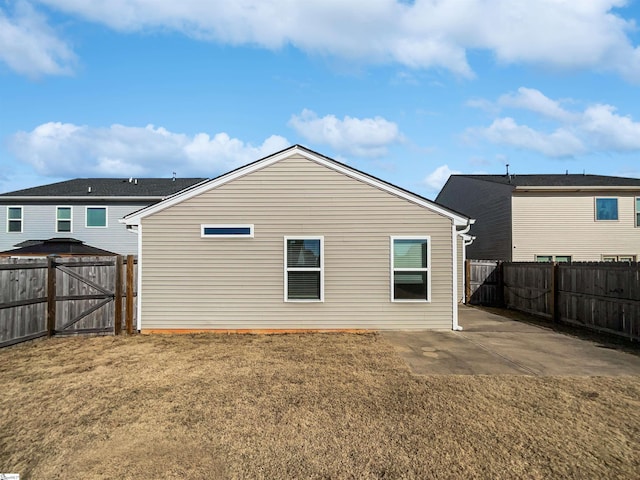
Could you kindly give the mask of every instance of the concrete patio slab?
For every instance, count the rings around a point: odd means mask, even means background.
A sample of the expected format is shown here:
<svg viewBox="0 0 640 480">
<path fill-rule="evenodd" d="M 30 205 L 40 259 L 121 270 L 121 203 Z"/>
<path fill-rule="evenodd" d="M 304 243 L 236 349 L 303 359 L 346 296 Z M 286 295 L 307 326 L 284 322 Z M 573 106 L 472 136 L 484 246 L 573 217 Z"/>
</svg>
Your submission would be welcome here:
<svg viewBox="0 0 640 480">
<path fill-rule="evenodd" d="M 463 332 L 443 331 L 392 331 L 383 333 L 383 338 L 390 342 L 415 374 L 430 374 L 493 375 L 500 374 L 523 375 L 615 376 L 620 375 L 640 375 L 640 356 L 613 348 L 604 344 L 578 338 L 535 325 L 517 321 L 475 308 L 460 306 L 460 323 L 464 328 Z"/>
</svg>

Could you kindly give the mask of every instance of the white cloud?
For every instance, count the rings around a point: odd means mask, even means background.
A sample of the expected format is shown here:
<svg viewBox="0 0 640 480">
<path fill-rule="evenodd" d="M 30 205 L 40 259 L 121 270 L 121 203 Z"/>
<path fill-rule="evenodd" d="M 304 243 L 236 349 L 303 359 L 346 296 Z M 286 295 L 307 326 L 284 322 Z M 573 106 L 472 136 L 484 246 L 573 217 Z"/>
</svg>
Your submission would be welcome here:
<svg viewBox="0 0 640 480">
<path fill-rule="evenodd" d="M 559 102 L 551 99 L 547 97 L 538 90 L 524 87 L 520 87 L 517 94 L 510 93 L 502 96 L 498 99 L 498 106 L 526 109 L 553 119 L 564 121 L 572 120 L 576 116 L 561 107 Z"/>
<path fill-rule="evenodd" d="M 0 7 L 0 60 L 13 70 L 21 74 L 36 78 L 42 75 L 53 75 L 70 74 L 76 58 L 70 47 L 63 40 L 59 38 L 54 30 L 48 26 L 45 17 L 38 13 L 26 2 L 20 1 L 15 5 L 13 15 L 10 15 Z"/>
<path fill-rule="evenodd" d="M 519 124 L 511 117 L 496 118 L 489 127 L 481 128 L 471 128 L 467 130 L 466 137 L 480 137 L 493 143 L 508 145 L 538 152 L 550 157 L 566 157 L 594 151 L 612 151 L 619 152 L 640 151 L 640 122 L 634 121 L 631 117 L 617 114 L 617 110 L 614 106 L 600 104 L 592 105 L 581 111 L 571 111 L 561 107 L 560 102 L 549 98 L 536 89 L 520 88 L 517 94 L 508 94 L 501 96 L 495 104 L 484 100 L 474 100 L 469 106 L 492 105 L 497 108 L 508 107 L 530 111 L 548 119 L 555 120 L 559 125 L 552 133 L 546 133 L 526 125 Z"/>
<path fill-rule="evenodd" d="M 450 169 L 447 164 L 445 164 L 437 168 L 432 172 L 424 179 L 423 183 L 431 189 L 435 191 L 439 191 L 446 182 L 450 175 L 460 174 L 463 172 L 459 171 Z"/>
<path fill-rule="evenodd" d="M 636 151 L 640 150 L 640 123 L 633 121 L 631 117 L 617 115 L 615 107 L 608 105 L 596 105 L 587 108 L 583 114 L 581 128 L 588 134 L 599 149 L 610 149 L 620 151 Z"/>
<path fill-rule="evenodd" d="M 488 128 L 477 129 L 477 133 L 493 143 L 500 144 L 504 144 L 516 147 L 535 151 L 551 157 L 562 157 L 573 156 L 585 152 L 585 148 L 580 140 L 570 132 L 564 129 L 560 128 L 549 134 L 539 132 L 527 126 L 519 125 L 510 117 L 496 119 Z"/>
<path fill-rule="evenodd" d="M 285 138 L 274 135 L 268 138 L 259 146 L 253 146 L 238 139 L 231 138 L 225 133 L 219 133 L 211 137 L 205 133 L 199 133 L 192 137 L 185 134 L 171 132 L 161 127 L 134 127 L 119 125 L 97 128 L 50 121 L 29 132 L 21 131 L 10 137 L 9 147 L 18 159 L 32 166 L 39 174 L 51 176 L 157 176 L 170 175 L 173 170 L 183 177 L 193 175 L 210 177 L 286 148 L 290 144 Z"/>
<path fill-rule="evenodd" d="M 589 69 L 615 72 L 632 81 L 640 82 L 640 49 L 632 43 L 629 33 L 635 29 L 634 21 L 622 18 L 614 9 L 628 3 L 624 0 L 563 1 L 559 0 L 416 0 L 412 2 L 400 2 L 396 0 L 311 0 L 295 2 L 288 0 L 220 0 L 212 3 L 199 0 L 155 0 L 152 7 L 148 0 L 36 0 L 52 8 L 122 31 L 174 30 L 194 38 L 237 45 L 254 45 L 271 49 L 292 45 L 308 53 L 336 56 L 365 63 L 396 63 L 412 68 L 442 68 L 464 77 L 473 77 L 473 72 L 467 60 L 467 50 L 488 50 L 502 63 L 525 63 L 560 69 Z"/>
<path fill-rule="evenodd" d="M 333 115 L 327 115 L 321 118 L 313 111 L 304 109 L 300 115 L 292 115 L 289 125 L 308 141 L 316 144 L 329 145 L 338 152 L 363 157 L 379 157 L 386 154 L 388 146 L 402 141 L 402 136 L 396 124 L 378 116 L 371 118 L 362 119 L 346 116 L 341 120 Z"/>
</svg>

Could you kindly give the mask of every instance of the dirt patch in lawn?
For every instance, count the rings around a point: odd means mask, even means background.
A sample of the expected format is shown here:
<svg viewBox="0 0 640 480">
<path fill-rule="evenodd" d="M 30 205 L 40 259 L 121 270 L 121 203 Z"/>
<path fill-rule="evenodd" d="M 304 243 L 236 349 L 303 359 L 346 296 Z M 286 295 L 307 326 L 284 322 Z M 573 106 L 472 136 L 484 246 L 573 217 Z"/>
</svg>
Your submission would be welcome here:
<svg viewBox="0 0 640 480">
<path fill-rule="evenodd" d="M 0 350 L 0 472 L 21 473 L 21 479 L 280 478 L 636 478 L 640 467 L 640 378 L 586 378 L 506 376 L 412 376 L 390 346 L 378 335 L 320 334 L 260 336 L 244 335 L 204 335 L 71 338 L 40 341 Z"/>
</svg>

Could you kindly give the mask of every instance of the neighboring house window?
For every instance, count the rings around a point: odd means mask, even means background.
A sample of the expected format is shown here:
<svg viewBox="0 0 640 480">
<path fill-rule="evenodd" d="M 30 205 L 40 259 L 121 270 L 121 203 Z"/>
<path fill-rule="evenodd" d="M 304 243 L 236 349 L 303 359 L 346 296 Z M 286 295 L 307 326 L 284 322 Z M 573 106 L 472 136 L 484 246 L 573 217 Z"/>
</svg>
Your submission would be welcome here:
<svg viewBox="0 0 640 480">
<path fill-rule="evenodd" d="M 618 198 L 595 198 L 595 213 L 597 221 L 607 221 L 618 220 Z"/>
<path fill-rule="evenodd" d="M 640 197 L 637 197 L 635 200 L 635 212 L 636 216 L 635 225 L 636 227 L 640 227 Z"/>
<path fill-rule="evenodd" d="M 57 207 L 56 212 L 56 232 L 61 233 L 67 233 L 72 231 L 72 207 Z"/>
<path fill-rule="evenodd" d="M 254 237 L 254 224 L 201 224 L 201 238 L 210 237 L 226 238 L 237 237 Z"/>
<path fill-rule="evenodd" d="M 392 301 L 430 301 L 430 237 L 391 237 L 391 246 L 392 276 L 391 281 Z"/>
<path fill-rule="evenodd" d="M 324 268 L 323 237 L 285 237 L 285 301 L 323 301 L 324 290 L 323 286 L 324 280 Z"/>
<path fill-rule="evenodd" d="M 9 206 L 7 209 L 7 233 L 22 233 L 23 223 L 23 207 L 16 207 Z"/>
<path fill-rule="evenodd" d="M 535 255 L 535 262 L 550 262 L 567 263 L 571 263 L 572 259 L 572 256 L 566 255 Z"/>
<path fill-rule="evenodd" d="M 636 256 L 634 255 L 602 255 L 602 261 L 607 262 L 626 262 L 631 263 L 636 261 Z"/>
<path fill-rule="evenodd" d="M 107 227 L 107 207 L 86 207 L 86 228 L 94 228 Z"/>
</svg>

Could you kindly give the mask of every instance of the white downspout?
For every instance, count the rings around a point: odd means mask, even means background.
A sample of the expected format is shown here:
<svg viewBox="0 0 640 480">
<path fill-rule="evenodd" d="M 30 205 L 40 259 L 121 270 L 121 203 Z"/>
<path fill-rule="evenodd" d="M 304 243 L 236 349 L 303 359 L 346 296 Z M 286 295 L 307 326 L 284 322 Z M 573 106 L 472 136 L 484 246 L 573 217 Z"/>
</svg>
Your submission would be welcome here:
<svg viewBox="0 0 640 480">
<path fill-rule="evenodd" d="M 137 283 L 137 329 L 139 333 L 141 331 L 142 319 L 142 221 L 140 220 L 138 227 L 138 255 L 137 276 L 138 274 Z"/>
<path fill-rule="evenodd" d="M 452 265 L 453 267 L 452 272 L 453 272 L 452 285 L 452 331 L 461 331 L 462 327 L 458 323 L 458 314 L 457 287 L 458 289 L 457 272 L 458 267 L 457 262 L 457 240 L 458 232 L 454 223 L 452 226 Z"/>
</svg>

